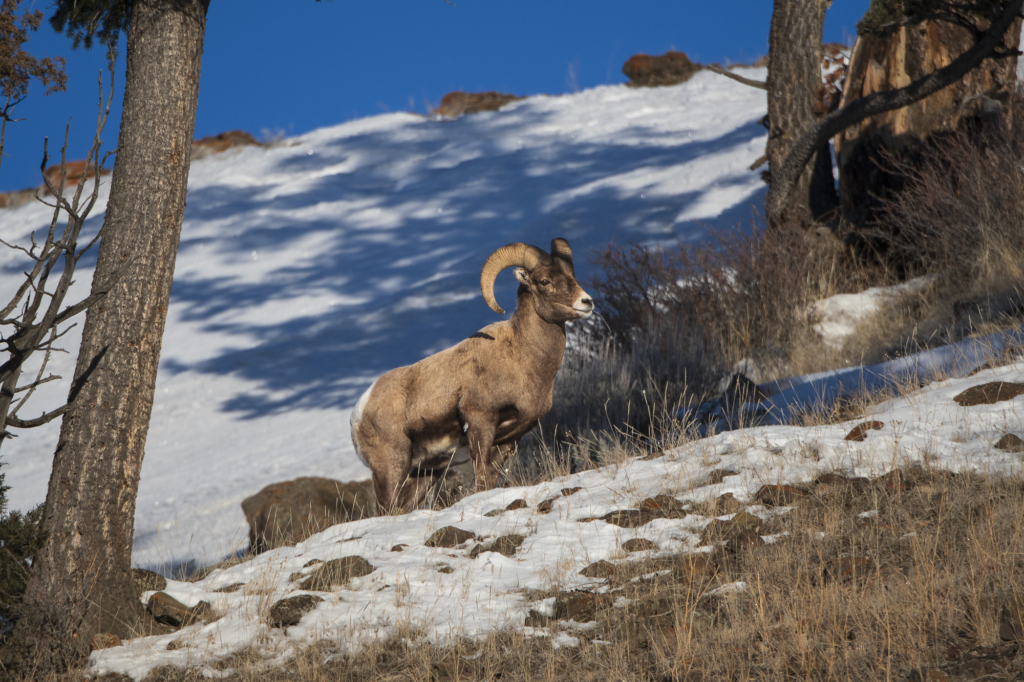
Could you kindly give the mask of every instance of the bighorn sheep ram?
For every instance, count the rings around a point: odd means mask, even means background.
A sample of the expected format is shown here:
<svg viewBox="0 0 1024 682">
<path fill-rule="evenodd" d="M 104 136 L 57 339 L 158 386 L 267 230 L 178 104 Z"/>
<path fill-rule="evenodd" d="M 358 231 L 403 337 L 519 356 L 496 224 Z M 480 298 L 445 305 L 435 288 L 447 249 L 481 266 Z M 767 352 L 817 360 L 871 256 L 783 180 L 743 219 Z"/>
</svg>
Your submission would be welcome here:
<svg viewBox="0 0 1024 682">
<path fill-rule="evenodd" d="M 554 380 L 563 358 L 566 343 L 565 322 L 588 317 L 594 309 L 593 301 L 575 280 L 572 253 L 567 240 L 553 239 L 550 254 L 537 247 L 522 243 L 506 245 L 493 253 L 483 265 L 480 283 L 485 302 L 497 313 L 504 314 L 494 298 L 494 284 L 498 273 L 511 266 L 519 283 L 517 307 L 510 319 L 489 325 L 453 347 L 408 366 L 395 369 L 379 377 L 361 397 L 351 414 L 351 433 L 357 454 L 371 468 L 378 506 L 382 513 L 408 512 L 418 507 L 432 486 L 439 481 L 458 451 L 469 451 L 475 475 L 475 492 L 494 488 L 500 468 L 522 436 L 532 429 L 551 407 Z"/>
</svg>

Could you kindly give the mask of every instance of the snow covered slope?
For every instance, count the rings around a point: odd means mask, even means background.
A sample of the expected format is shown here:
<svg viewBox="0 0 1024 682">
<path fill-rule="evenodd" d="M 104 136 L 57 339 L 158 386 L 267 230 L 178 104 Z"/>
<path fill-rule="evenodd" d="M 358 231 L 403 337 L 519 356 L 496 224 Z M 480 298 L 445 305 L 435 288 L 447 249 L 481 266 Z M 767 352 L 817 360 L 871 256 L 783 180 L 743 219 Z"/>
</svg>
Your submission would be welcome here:
<svg viewBox="0 0 1024 682">
<path fill-rule="evenodd" d="M 169 582 L 166 592 L 190 607 L 206 600 L 219 620 L 197 623 L 172 634 L 133 640 L 92 654 L 90 673 L 121 672 L 140 680 L 154 667 L 165 665 L 204 667 L 248 647 L 255 647 L 268 666 L 281 666 L 303 647 L 319 641 L 332 643 L 335 656 L 358 650 L 367 640 L 385 641 L 401 632 L 418 632 L 431 643 L 448 644 L 480 638 L 504 627 L 530 636 L 561 637 L 555 644 L 577 644 L 579 639 L 553 628 L 526 628 L 525 621 L 530 608 L 550 616 L 554 598 L 538 600 L 529 591 L 586 589 L 607 593 L 605 581 L 579 575 L 582 568 L 604 559 L 624 563 L 712 549 L 701 542 L 701 532 L 712 521 L 687 505 L 688 514 L 655 519 L 635 528 L 621 527 L 597 518 L 618 510 L 636 510 L 643 499 L 663 494 L 694 506 L 729 492 L 751 512 L 766 520 L 788 509 L 761 505 L 754 497 L 763 484 L 807 484 L 824 472 L 872 478 L 912 463 L 945 470 L 1021 474 L 1021 456 L 995 447 L 1005 433 L 1022 433 L 1024 397 L 1007 390 L 998 403 L 961 406 L 953 399 L 967 389 L 991 382 L 1024 382 L 1024 357 L 1008 366 L 983 371 L 971 377 L 932 383 L 909 396 L 876 406 L 869 415 L 850 422 L 808 428 L 777 426 L 743 429 L 692 442 L 651 460 L 636 459 L 529 487 L 500 489 L 469 496 L 450 508 L 339 524 L 295 546 L 271 551 L 245 563 L 215 571 L 198 583 Z M 485 547 L 500 536 L 523 536 L 515 552 L 482 551 L 473 557 L 471 541 L 450 549 L 426 546 L 427 537 L 448 525 L 474 533 Z M 350 556 L 363 557 L 374 569 L 343 586 L 300 585 L 323 562 Z M 292 627 L 272 627 L 266 622 L 272 603 L 308 593 L 322 600 Z M 636 537 L 649 541 L 657 548 L 624 555 L 621 544 Z M 853 427 L 866 419 L 877 421 L 861 441 L 844 439 Z M 205 670 L 209 676 L 228 675 L 223 665 Z M 500 513 L 517 498 L 526 504 Z M 537 506 L 551 499 L 549 513 Z M 578 638 L 596 636 L 580 628 Z"/>
<path fill-rule="evenodd" d="M 239 501 L 269 483 L 306 474 L 356 480 L 369 474 L 353 453 L 348 432 L 348 411 L 362 390 L 379 374 L 456 343 L 494 319 L 478 291 L 479 268 L 490 251 L 506 243 L 523 240 L 545 248 L 556 235 L 568 238 L 576 252 L 581 281 L 593 274 L 584 258 L 609 242 L 700 240 L 709 227 L 728 228 L 749 221 L 749 208 L 763 197 L 763 183 L 748 167 L 763 151 L 767 132 L 756 122 L 765 112 L 764 93 L 710 73 L 699 73 L 685 85 L 651 90 L 608 86 L 560 97 L 537 96 L 497 111 L 444 121 L 405 114 L 387 114 L 319 130 L 270 148 L 245 148 L 194 162 L 136 517 L 135 564 L 160 570 L 184 561 L 213 562 L 247 545 Z M 12 508 L 29 508 L 44 499 L 58 428 L 55 423 L 5 443 L 3 453 Z M 27 245 L 30 232 L 48 223 L 49 212 L 40 205 L 0 211 L 0 238 Z M 34 416 L 65 398 L 74 356 L 57 356 L 54 369 L 66 381 L 45 385 L 21 416 Z M 0 297 L 14 290 L 26 265 L 13 251 L 0 250 Z M 506 274 L 498 280 L 497 298 L 507 309 L 514 298 L 514 278 Z M 91 279 L 90 262 L 71 295 L 83 296 Z M 106 193 L 87 228 L 99 229 Z M 743 75 L 763 80 L 765 70 L 751 69 Z M 66 347 L 78 348 L 73 334 Z"/>
</svg>

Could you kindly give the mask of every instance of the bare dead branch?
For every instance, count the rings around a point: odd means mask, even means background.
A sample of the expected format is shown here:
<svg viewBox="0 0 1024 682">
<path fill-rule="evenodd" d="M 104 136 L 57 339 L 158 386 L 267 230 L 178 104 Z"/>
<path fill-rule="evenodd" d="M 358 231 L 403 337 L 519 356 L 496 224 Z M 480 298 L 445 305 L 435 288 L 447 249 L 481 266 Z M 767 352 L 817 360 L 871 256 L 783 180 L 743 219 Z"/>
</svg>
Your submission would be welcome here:
<svg viewBox="0 0 1024 682">
<path fill-rule="evenodd" d="M 44 414 L 37 418 L 26 420 L 21 420 L 12 416 L 6 417 L 7 425 L 16 428 L 34 428 L 45 424 L 62 415 L 67 411 L 69 404 L 65 404 L 59 408 Z"/>
<path fill-rule="evenodd" d="M 51 375 L 47 377 L 34 382 L 30 384 L 18 387 L 15 391 L 16 394 L 27 390 L 31 390 L 38 386 L 55 380 L 59 380 L 64 378 L 58 375 Z"/>
<path fill-rule="evenodd" d="M 764 90 L 767 90 L 767 83 L 760 81 L 743 77 L 728 70 L 723 68 L 717 64 L 711 64 L 707 65 L 703 65 L 703 69 L 708 70 L 736 81 L 748 86 Z"/>
</svg>

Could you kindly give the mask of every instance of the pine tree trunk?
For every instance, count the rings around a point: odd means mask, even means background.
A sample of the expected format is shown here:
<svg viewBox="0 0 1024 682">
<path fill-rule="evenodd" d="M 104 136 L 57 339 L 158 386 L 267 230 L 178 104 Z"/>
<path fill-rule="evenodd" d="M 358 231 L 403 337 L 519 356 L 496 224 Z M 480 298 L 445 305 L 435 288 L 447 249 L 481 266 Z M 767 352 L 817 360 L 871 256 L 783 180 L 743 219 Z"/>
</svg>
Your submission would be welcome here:
<svg viewBox="0 0 1024 682">
<path fill-rule="evenodd" d="M 839 133 L 835 139 L 842 213 L 854 225 L 869 226 L 881 200 L 899 193 L 904 181 L 903 174 L 891 171 L 893 159 L 914 165 L 937 137 L 958 129 L 967 121 L 989 125 L 1001 117 L 1001 106 L 1009 97 L 1016 81 L 1016 57 L 997 59 L 988 58 L 958 81 L 909 106 L 867 118 Z M 841 107 L 871 94 L 896 89 L 945 67 L 975 43 L 975 37 L 965 28 L 945 22 L 928 20 L 917 24 L 899 27 L 887 36 L 865 35 L 858 37 L 851 56 Z M 1015 49 L 1020 41 L 1021 21 L 1016 19 L 1003 36 L 1003 47 Z"/>
<path fill-rule="evenodd" d="M 70 398 L 74 399 L 63 421 L 47 495 L 45 524 L 50 536 L 36 561 L 15 636 L 32 647 L 33 663 L 48 667 L 65 665 L 87 654 L 93 633 L 137 634 L 143 611 L 130 569 L 136 498 L 184 209 L 198 92 L 208 0 L 134 0 L 128 34 L 126 88 L 117 157 L 92 290 L 97 291 L 113 280 L 117 282 L 102 301 L 88 310 Z"/>
<path fill-rule="evenodd" d="M 769 135 L 766 151 L 769 167 L 769 196 L 774 190 L 770 177 L 778 174 L 793 144 L 817 119 L 814 109 L 816 92 L 822 87 L 821 66 L 821 45 L 825 13 L 832 0 L 775 0 L 769 37 L 768 74 L 767 78 Z M 830 151 L 826 142 L 807 165 L 787 203 L 775 209 L 771 195 L 767 201 L 769 226 L 774 226 L 793 221 L 807 228 L 837 206 Z"/>
</svg>

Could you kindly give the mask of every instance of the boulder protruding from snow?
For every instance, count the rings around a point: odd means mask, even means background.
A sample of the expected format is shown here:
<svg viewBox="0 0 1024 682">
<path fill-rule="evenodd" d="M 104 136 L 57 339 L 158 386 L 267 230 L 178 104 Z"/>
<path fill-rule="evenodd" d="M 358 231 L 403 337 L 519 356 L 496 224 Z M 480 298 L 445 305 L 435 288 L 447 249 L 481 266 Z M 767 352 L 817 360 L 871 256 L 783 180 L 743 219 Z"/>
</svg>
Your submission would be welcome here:
<svg viewBox="0 0 1024 682">
<path fill-rule="evenodd" d="M 521 96 L 490 91 L 478 93 L 468 93 L 460 91 L 455 91 L 445 95 L 442 99 L 440 106 L 432 112 L 439 116 L 454 117 L 487 111 L 496 111 L 508 104 L 525 98 Z"/>
<path fill-rule="evenodd" d="M 336 524 L 365 518 L 376 515 L 376 501 L 371 481 L 346 482 L 316 477 L 301 477 L 294 480 L 271 484 L 242 502 L 242 509 L 250 528 L 249 535 L 251 553 L 259 553 L 282 546 L 293 545 Z"/>
<path fill-rule="evenodd" d="M 663 55 L 653 56 L 641 53 L 634 55 L 628 59 L 622 67 L 622 71 L 630 80 L 629 85 L 633 87 L 654 87 L 680 84 L 687 81 L 703 67 L 699 64 L 691 61 L 685 53 L 670 50 Z"/>
</svg>

